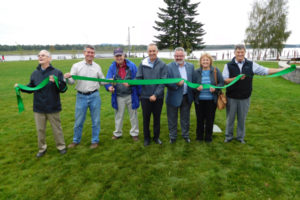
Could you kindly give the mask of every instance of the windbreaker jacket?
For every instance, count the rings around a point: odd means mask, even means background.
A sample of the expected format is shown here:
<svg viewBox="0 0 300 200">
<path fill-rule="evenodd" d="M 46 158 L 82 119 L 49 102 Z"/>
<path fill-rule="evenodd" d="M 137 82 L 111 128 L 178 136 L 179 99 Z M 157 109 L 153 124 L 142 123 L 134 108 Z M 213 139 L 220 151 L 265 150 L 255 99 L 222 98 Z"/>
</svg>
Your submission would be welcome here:
<svg viewBox="0 0 300 200">
<path fill-rule="evenodd" d="M 138 71 L 136 77 L 136 79 L 166 79 L 167 77 L 167 67 L 165 63 L 158 58 L 155 60 L 153 68 L 149 66 L 148 62 L 148 58 L 145 58 L 139 66 Z M 141 94 L 141 98 L 146 99 L 147 99 L 151 96 L 154 95 L 159 99 L 163 99 L 164 97 L 164 84 L 155 84 L 153 85 L 143 85 L 142 87 Z"/>
<path fill-rule="evenodd" d="M 133 109 L 137 109 L 139 106 L 139 96 L 141 92 L 141 86 L 132 85 L 131 87 L 130 85 L 131 90 L 132 108 Z M 106 79 L 112 79 L 116 76 L 117 70 L 117 63 L 114 61 L 109 68 L 108 72 L 107 73 Z M 131 73 L 131 78 L 132 80 L 135 79 L 137 71 L 137 68 L 135 64 L 129 60 L 125 59 L 126 63 L 126 65 L 129 69 Z M 117 99 L 117 95 L 116 90 L 113 94 L 112 92 L 111 101 L 112 107 L 117 110 L 118 108 Z M 110 86 L 113 86 L 110 84 L 106 84 L 105 87 L 107 91 Z"/>
<path fill-rule="evenodd" d="M 21 90 L 24 92 L 30 93 L 34 93 L 33 104 L 33 110 L 34 112 L 43 113 L 53 113 L 61 111 L 60 92 L 62 93 L 66 91 L 67 89 L 66 82 L 64 81 L 63 74 L 61 71 L 55 68 L 50 64 L 50 66 L 44 70 L 41 69 L 41 65 L 39 65 L 36 69 L 31 75 L 30 82 L 27 86 L 31 87 L 35 87 L 40 84 L 43 80 L 51 75 L 56 75 L 54 76 L 58 77 L 59 89 L 56 85 L 55 82 L 49 82 L 46 86 L 39 90 L 35 91 L 27 91 Z"/>
</svg>

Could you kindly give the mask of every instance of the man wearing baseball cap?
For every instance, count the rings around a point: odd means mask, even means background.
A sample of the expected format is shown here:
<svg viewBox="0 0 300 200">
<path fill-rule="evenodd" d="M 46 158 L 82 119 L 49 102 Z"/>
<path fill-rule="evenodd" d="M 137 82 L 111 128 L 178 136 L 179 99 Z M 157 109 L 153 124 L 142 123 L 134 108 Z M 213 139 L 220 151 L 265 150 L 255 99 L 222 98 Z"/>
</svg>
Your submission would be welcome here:
<svg viewBox="0 0 300 200">
<path fill-rule="evenodd" d="M 138 136 L 139 132 L 138 123 L 137 109 L 139 106 L 139 98 L 141 87 L 134 85 L 131 86 L 127 83 L 108 84 L 106 86 L 105 84 L 106 90 L 112 93 L 111 100 L 112 107 L 115 109 L 115 130 L 113 133 L 112 139 L 116 140 L 122 137 L 122 133 L 123 121 L 125 109 L 127 107 L 130 118 L 131 125 L 130 134 L 134 141 L 138 141 Z M 115 60 L 110 66 L 105 79 L 122 80 L 126 80 L 135 79 L 137 71 L 137 68 L 135 64 L 129 60 L 125 58 L 122 48 L 118 48 L 114 50 L 114 56 Z"/>
</svg>

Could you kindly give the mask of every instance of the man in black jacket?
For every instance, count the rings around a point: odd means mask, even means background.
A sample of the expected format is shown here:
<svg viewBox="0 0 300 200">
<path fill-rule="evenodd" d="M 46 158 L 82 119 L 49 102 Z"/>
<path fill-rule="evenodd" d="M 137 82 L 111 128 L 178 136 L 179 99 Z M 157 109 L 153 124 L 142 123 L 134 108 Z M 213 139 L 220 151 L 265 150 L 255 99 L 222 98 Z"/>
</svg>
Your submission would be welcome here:
<svg viewBox="0 0 300 200">
<path fill-rule="evenodd" d="M 143 114 L 143 122 L 144 142 L 144 146 L 148 146 L 150 143 L 150 118 L 153 113 L 153 130 L 154 134 L 153 141 L 157 144 L 162 144 L 162 142 L 159 138 L 160 134 L 160 121 L 161 113 L 163 105 L 164 93 L 164 84 L 157 84 L 155 85 L 143 85 L 141 91 L 141 102 Z M 157 57 L 158 51 L 158 47 L 154 44 L 150 44 L 147 49 L 149 57 L 144 59 L 139 66 L 137 74 L 135 79 L 163 79 L 167 78 L 167 68 L 166 64 Z"/>
<path fill-rule="evenodd" d="M 30 93 L 34 92 L 34 97 L 33 108 L 36 125 L 38 136 L 38 144 L 39 150 L 36 157 L 41 157 L 45 154 L 47 149 L 46 138 L 46 123 L 48 119 L 53 129 L 53 133 L 57 148 L 61 154 L 65 154 L 67 152 L 63 134 L 61 126 L 60 115 L 61 107 L 60 96 L 60 92 L 64 93 L 67 89 L 66 82 L 64 81 L 63 74 L 60 70 L 56 69 L 50 64 L 51 56 L 49 52 L 43 49 L 38 55 L 39 64 L 35 71 L 31 74 L 30 83 L 26 86 L 31 87 L 35 87 L 41 83 L 44 79 L 49 77 L 49 81 L 47 85 L 39 90 L 33 91 L 29 91 L 21 90 L 24 92 Z M 53 76 L 56 76 L 58 79 L 58 88 L 56 84 Z"/>
</svg>

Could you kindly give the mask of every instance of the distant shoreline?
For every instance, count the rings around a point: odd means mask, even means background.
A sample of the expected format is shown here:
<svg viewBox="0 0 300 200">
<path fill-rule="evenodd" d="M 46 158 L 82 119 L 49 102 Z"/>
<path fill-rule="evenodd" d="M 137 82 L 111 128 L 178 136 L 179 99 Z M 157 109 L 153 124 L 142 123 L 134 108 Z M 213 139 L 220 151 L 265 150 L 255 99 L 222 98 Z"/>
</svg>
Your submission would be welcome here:
<svg viewBox="0 0 300 200">
<path fill-rule="evenodd" d="M 20 50 L 4 51 L 0 51 L 0 55 L 37 55 L 39 51 L 43 49 L 47 49 L 48 50 L 46 47 L 48 45 L 39 45 L 41 49 L 37 50 L 24 50 L 18 49 Z M 229 44 L 231 45 L 206 45 L 204 49 L 201 49 L 204 51 L 215 50 L 234 49 L 234 44 Z M 84 51 L 82 50 L 58 50 L 54 49 L 54 50 L 49 49 L 49 50 L 52 54 L 80 54 Z M 110 49 L 97 50 L 96 51 L 97 54 L 110 53 L 112 53 L 114 48 L 116 47 L 116 45 L 112 45 L 108 48 Z M 132 48 L 131 52 L 147 52 L 146 45 L 142 49 L 140 44 L 139 48 L 140 47 L 138 50 L 136 47 L 138 46 L 133 45 Z M 300 48 L 300 44 L 286 44 L 284 48 Z M 123 45 L 118 45 L 123 47 L 125 52 L 128 50 L 128 47 Z M 163 52 L 168 52 L 171 50 L 169 49 L 165 49 L 159 51 Z M 26 46 L 36 46 L 34 45 L 23 45 Z M 247 46 L 248 49 L 251 49 L 251 46 Z M 97 49 L 97 45 L 96 48 Z"/>
</svg>

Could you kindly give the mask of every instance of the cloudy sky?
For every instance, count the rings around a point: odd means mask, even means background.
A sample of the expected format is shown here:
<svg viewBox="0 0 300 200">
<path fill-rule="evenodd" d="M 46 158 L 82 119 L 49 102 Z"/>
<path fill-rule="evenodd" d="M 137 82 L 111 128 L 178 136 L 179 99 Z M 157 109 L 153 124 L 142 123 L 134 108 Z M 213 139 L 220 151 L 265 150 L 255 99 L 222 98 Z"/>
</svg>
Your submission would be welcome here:
<svg viewBox="0 0 300 200">
<path fill-rule="evenodd" d="M 155 20 L 158 20 L 157 13 L 160 7 L 165 7 L 163 0 L 58 0 L 50 0 L 46 1 L 38 0 L 1 0 L 0 5 L 0 44 L 6 44 L 10 45 L 21 44 L 87 44 L 100 44 L 104 43 L 123 44 L 128 44 L 128 28 L 130 26 L 131 44 L 147 44 L 152 42 L 157 32 L 152 28 Z M 251 10 L 251 6 L 254 0 L 198 0 L 201 2 L 198 8 L 198 13 L 197 20 L 204 24 L 204 29 L 206 32 L 204 39 L 205 44 L 234 44 L 242 42 L 245 36 L 245 30 L 248 25 L 248 16 Z M 293 31 L 286 44 L 300 44 L 300 28 L 299 24 L 300 14 L 300 0 L 289 0 L 288 30 Z M 191 2 L 199 2 L 195 0 Z"/>
</svg>

